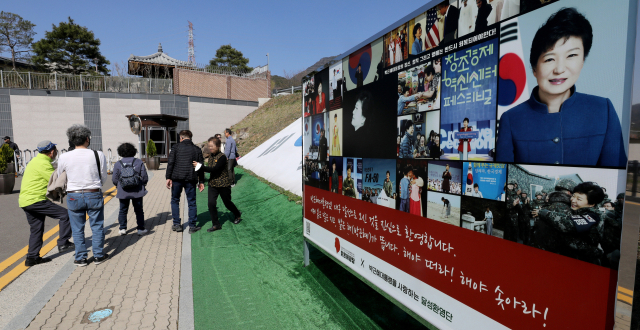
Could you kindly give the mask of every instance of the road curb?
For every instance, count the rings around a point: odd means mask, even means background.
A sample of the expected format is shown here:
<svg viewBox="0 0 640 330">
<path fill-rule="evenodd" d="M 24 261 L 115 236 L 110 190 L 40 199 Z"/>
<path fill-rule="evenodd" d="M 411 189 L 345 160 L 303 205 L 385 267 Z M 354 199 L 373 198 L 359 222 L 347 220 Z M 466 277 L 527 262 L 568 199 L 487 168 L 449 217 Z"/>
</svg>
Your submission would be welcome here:
<svg viewBox="0 0 640 330">
<path fill-rule="evenodd" d="M 182 249 L 181 263 L 180 282 L 178 326 L 178 330 L 194 330 L 194 306 L 193 297 L 192 274 L 191 243 L 191 237 L 189 233 L 188 219 L 188 206 L 186 203 L 186 199 L 184 196 L 181 201 L 183 208 L 182 220 L 187 220 L 186 228 L 183 232 Z"/>
</svg>

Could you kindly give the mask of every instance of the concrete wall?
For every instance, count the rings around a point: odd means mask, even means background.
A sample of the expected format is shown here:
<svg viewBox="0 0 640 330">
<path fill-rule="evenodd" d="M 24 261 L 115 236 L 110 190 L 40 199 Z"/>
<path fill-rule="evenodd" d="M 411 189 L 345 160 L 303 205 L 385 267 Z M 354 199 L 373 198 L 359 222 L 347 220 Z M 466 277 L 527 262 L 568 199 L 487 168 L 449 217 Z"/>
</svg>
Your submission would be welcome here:
<svg viewBox="0 0 640 330">
<path fill-rule="evenodd" d="M 168 109 L 162 109 L 161 102 L 183 103 L 189 109 L 178 115 L 188 117 L 188 128 L 194 133 L 194 142 L 201 142 L 216 133 L 223 133 L 224 129 L 235 124 L 258 107 L 258 102 L 198 97 L 188 97 L 177 95 L 135 94 L 80 92 L 15 89 L 0 89 L 0 96 L 9 97 L 10 103 L 6 107 L 10 108 L 10 117 L 2 123 L 13 132 L 12 140 L 18 144 L 21 150 L 28 149 L 33 151 L 41 140 L 50 140 L 57 145 L 60 150 L 69 148 L 65 130 L 72 124 L 87 124 L 88 120 L 99 121 L 102 150 L 106 153 L 110 148 L 113 155 L 117 155 L 116 149 L 122 142 L 129 142 L 138 148 L 138 137 L 131 133 L 126 115 L 135 114 L 159 114 L 163 113 L 176 115 Z M 89 114 L 89 110 L 96 111 L 95 106 L 99 107 L 99 116 Z M 92 108 L 88 109 L 87 103 L 91 103 Z"/>
<path fill-rule="evenodd" d="M 66 128 L 73 124 L 84 124 L 83 98 L 79 97 L 43 96 L 10 95 L 11 105 L 11 111 L 13 127 L 13 135 L 12 140 L 17 143 L 21 150 L 26 149 L 33 151 L 39 142 L 45 140 L 50 140 L 58 145 L 58 150 L 67 149 L 69 145 L 66 135 Z"/>
<path fill-rule="evenodd" d="M 102 98 L 100 101 L 100 109 L 102 124 L 102 131 L 103 151 L 107 151 L 110 147 L 114 156 L 117 154 L 116 148 L 122 143 L 129 142 L 138 148 L 138 136 L 133 134 L 130 129 L 127 120 L 125 116 L 133 114 L 160 114 L 160 100 L 123 99 L 109 98 Z"/>
</svg>

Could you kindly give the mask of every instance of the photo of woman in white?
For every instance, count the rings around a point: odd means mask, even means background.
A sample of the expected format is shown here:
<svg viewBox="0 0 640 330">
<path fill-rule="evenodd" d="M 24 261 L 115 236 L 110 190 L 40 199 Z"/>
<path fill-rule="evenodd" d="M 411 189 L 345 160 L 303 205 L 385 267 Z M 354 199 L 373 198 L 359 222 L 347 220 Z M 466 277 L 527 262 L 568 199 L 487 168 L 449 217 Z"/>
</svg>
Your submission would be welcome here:
<svg viewBox="0 0 640 330">
<path fill-rule="evenodd" d="M 563 8 L 549 17 L 545 24 L 539 28 L 532 41 L 530 56 L 530 63 L 538 85 L 533 89 L 530 99 L 504 113 L 500 119 L 500 128 L 496 148 L 496 162 L 506 162 L 579 165 L 622 167 L 626 166 L 627 157 L 625 151 L 620 121 L 611 101 L 607 98 L 577 92 L 576 84 L 592 46 L 593 32 L 590 22 L 574 8 Z"/>
</svg>

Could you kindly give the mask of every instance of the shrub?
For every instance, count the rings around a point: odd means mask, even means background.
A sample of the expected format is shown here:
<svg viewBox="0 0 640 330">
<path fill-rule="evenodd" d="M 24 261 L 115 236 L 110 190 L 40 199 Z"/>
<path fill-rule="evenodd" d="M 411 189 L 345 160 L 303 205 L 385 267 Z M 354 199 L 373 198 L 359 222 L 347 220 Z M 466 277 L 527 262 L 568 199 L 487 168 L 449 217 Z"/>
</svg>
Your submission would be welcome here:
<svg viewBox="0 0 640 330">
<path fill-rule="evenodd" d="M 153 140 L 149 140 L 147 144 L 146 153 L 147 153 L 147 157 L 153 157 L 157 155 L 157 151 L 156 146 Z"/>
<path fill-rule="evenodd" d="M 8 144 L 4 144 L 0 149 L 0 173 L 4 173 L 6 171 L 7 167 L 7 163 L 12 163 L 14 159 L 13 160 L 14 155 L 14 151 L 10 148 Z"/>
</svg>

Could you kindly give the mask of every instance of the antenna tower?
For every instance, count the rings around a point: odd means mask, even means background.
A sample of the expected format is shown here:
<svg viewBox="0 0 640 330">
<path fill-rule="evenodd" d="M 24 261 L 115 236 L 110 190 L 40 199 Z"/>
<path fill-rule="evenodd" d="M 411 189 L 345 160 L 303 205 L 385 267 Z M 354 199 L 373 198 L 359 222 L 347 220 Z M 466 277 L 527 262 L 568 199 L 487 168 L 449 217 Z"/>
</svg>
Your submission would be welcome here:
<svg viewBox="0 0 640 330">
<path fill-rule="evenodd" d="M 194 43 L 193 32 L 193 25 L 189 20 L 188 23 L 189 28 L 188 35 L 188 62 L 195 65 L 196 64 L 195 57 Z"/>
</svg>

